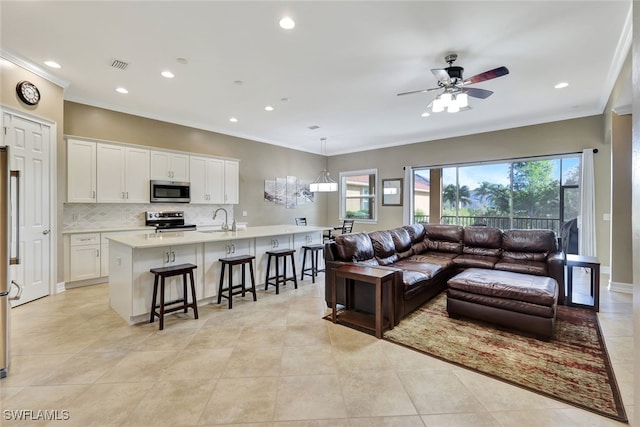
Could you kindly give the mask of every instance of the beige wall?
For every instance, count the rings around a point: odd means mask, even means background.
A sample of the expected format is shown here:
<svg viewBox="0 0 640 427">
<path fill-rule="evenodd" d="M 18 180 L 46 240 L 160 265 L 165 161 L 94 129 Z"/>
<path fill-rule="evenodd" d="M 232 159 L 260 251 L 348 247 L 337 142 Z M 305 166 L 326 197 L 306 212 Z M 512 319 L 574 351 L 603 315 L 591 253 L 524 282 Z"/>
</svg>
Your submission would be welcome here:
<svg viewBox="0 0 640 427">
<path fill-rule="evenodd" d="M 612 114 L 611 145 L 612 154 L 611 159 L 612 167 L 611 186 L 612 190 L 611 207 L 611 257 L 611 264 L 610 281 L 614 288 L 630 287 L 633 281 L 633 266 L 631 228 L 631 197 L 632 193 L 631 182 L 631 115 L 620 116 Z"/>
<path fill-rule="evenodd" d="M 299 179 L 314 180 L 325 165 L 324 156 L 289 149 L 249 140 L 164 122 L 117 112 L 67 101 L 64 105 L 64 134 L 68 135 L 169 149 L 240 159 L 240 203 L 233 208 L 239 221 L 248 222 L 250 226 L 282 223 L 293 224 L 295 217 L 307 217 L 309 224 L 326 224 L 327 198 L 322 194 L 317 194 L 313 204 L 308 204 L 292 209 L 264 201 L 264 180 L 279 177 L 294 176 Z M 241 217 L 242 211 L 247 211 L 248 217 Z M 61 169 L 66 169 L 66 162 L 61 162 Z"/>
<path fill-rule="evenodd" d="M 630 425 L 640 426 L 640 375 L 637 375 L 640 371 L 640 76 L 638 72 L 640 68 L 640 0 L 633 0 L 633 36 L 632 59 L 634 73 L 632 74 L 633 82 L 632 151 L 632 225 L 633 247 L 633 318 L 635 350 L 633 354 L 634 378 L 634 414 Z"/>
<path fill-rule="evenodd" d="M 610 201 L 610 145 L 604 143 L 603 115 L 589 117 L 466 136 L 330 157 L 329 162 L 329 170 L 333 176 L 338 176 L 340 171 L 357 170 L 378 167 L 379 179 L 394 178 L 404 176 L 403 166 L 428 166 L 542 155 L 579 152 L 586 148 L 596 148 L 600 151 L 594 157 L 594 165 L 596 177 L 596 224 L 597 254 L 603 266 L 609 266 L 609 222 L 603 220 L 603 214 L 609 213 Z M 383 207 L 378 203 L 379 215 L 377 224 L 356 223 L 354 231 L 363 231 L 392 228 L 402 225 L 402 214 L 398 208 Z M 331 194 L 328 215 L 329 222 L 338 221 L 338 194 Z"/>
<path fill-rule="evenodd" d="M 52 148 L 59 162 L 63 152 L 63 88 L 7 60 L 0 58 L 0 104 L 21 113 L 53 122 L 57 125 L 56 146 Z M 41 95 L 41 101 L 35 106 L 27 106 L 18 99 L 15 89 L 17 83 L 22 80 L 28 80 L 37 86 Z M 62 229 L 62 199 L 58 198 L 56 202 L 57 224 L 50 224 L 57 238 L 57 247 L 53 249 L 62 254 L 63 243 L 60 233 Z M 56 165 L 51 165 L 53 171 L 57 171 L 57 193 L 62 195 L 65 185 L 64 176 Z M 62 282 L 63 261 L 62 257 L 58 257 L 57 262 L 58 282 Z"/>
</svg>

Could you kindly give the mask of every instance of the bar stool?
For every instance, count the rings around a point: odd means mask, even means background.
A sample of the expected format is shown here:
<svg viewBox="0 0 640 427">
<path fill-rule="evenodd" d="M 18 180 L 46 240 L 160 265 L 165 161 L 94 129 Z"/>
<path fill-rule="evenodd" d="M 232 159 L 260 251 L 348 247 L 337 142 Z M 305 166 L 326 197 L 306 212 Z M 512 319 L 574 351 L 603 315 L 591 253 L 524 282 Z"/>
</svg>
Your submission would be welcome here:
<svg viewBox="0 0 640 427">
<path fill-rule="evenodd" d="M 303 254 L 302 269 L 301 276 L 301 280 L 304 280 L 304 274 L 312 277 L 312 283 L 315 283 L 315 278 L 319 272 L 324 272 L 324 270 L 318 270 L 318 260 L 320 252 L 324 253 L 324 244 L 314 244 L 312 245 L 306 245 L 302 246 Z M 307 252 L 311 252 L 310 259 L 311 257 L 311 268 L 306 268 Z M 311 271 L 311 274 L 306 272 Z"/>
<path fill-rule="evenodd" d="M 267 290 L 269 285 L 274 285 L 276 288 L 276 294 L 279 294 L 279 288 L 280 284 L 285 285 L 287 281 L 293 281 L 294 283 L 295 289 L 297 289 L 297 282 L 294 257 L 295 249 L 281 249 L 275 250 L 267 251 L 267 265 L 265 281 L 265 290 Z M 292 276 L 287 277 L 287 257 L 290 257 L 291 264 L 293 272 Z M 275 276 L 269 276 L 270 272 L 271 260 L 275 256 Z M 280 259 L 282 259 L 283 269 L 283 275 L 280 274 Z M 275 282 L 270 282 L 271 279 L 275 279 Z"/>
<path fill-rule="evenodd" d="M 233 295 L 240 295 L 245 296 L 246 292 L 251 292 L 253 295 L 253 301 L 257 301 L 253 267 L 252 261 L 256 258 L 251 255 L 240 255 L 235 257 L 220 258 L 219 260 L 222 264 L 222 270 L 221 268 L 217 303 L 220 304 L 223 297 L 228 299 L 228 308 L 232 309 Z M 242 275 L 241 284 L 233 285 L 233 266 L 240 265 L 242 266 Z M 249 265 L 251 284 L 250 288 L 246 288 L 245 273 L 245 265 Z M 223 288 L 225 267 L 229 265 L 228 274 L 228 286 Z M 223 294 L 227 290 L 227 295 Z"/>
<path fill-rule="evenodd" d="M 151 310 L 150 323 L 154 323 L 156 315 L 159 319 L 159 330 L 163 330 L 164 326 L 164 315 L 175 311 L 182 310 L 187 314 L 188 308 L 192 308 L 194 313 L 194 318 L 198 320 L 198 311 L 196 302 L 196 298 L 193 271 L 197 266 L 189 263 L 172 266 L 149 269 L 154 275 L 154 284 Z M 173 301 L 165 302 L 165 278 L 170 277 L 178 276 L 182 274 L 183 282 L 183 291 L 182 298 Z M 188 304 L 187 291 L 187 274 L 190 278 L 190 283 L 192 302 Z M 160 278 L 160 301 L 158 305 L 157 301 L 157 296 L 159 280 Z M 176 305 L 173 307 L 166 308 L 166 306 Z"/>
</svg>

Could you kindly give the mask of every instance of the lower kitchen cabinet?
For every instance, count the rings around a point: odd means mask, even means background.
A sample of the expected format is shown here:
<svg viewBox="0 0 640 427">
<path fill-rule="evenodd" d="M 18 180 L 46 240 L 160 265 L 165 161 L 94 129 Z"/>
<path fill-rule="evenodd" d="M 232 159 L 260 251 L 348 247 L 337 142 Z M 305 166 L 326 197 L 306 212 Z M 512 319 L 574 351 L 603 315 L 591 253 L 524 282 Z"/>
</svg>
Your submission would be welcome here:
<svg viewBox="0 0 640 427">
<path fill-rule="evenodd" d="M 221 264 L 218 259 L 229 257 L 244 255 L 255 255 L 255 250 L 253 243 L 253 239 L 240 240 L 217 242 L 209 242 L 204 244 L 204 297 L 210 297 L 217 296 L 221 270 Z M 238 266 L 233 268 L 233 280 L 234 284 L 241 284 L 241 276 L 242 268 Z M 250 272 L 246 267 L 246 283 L 250 285 Z M 228 282 L 228 271 L 225 271 L 225 287 Z M 254 276 L 255 274 L 255 266 L 254 268 Z M 258 282 L 256 276 L 256 284 Z"/>
<path fill-rule="evenodd" d="M 69 265 L 69 281 L 77 281 L 91 279 L 101 277 L 101 256 L 100 233 L 88 233 L 84 234 L 78 234 L 70 236 Z"/>
<path fill-rule="evenodd" d="M 288 249 L 293 248 L 292 235 L 280 235 L 276 236 L 255 238 L 256 268 L 256 283 L 263 284 L 265 283 L 267 260 L 268 256 L 266 254 L 267 251 L 278 249 Z M 292 273 L 289 260 L 287 260 L 287 274 L 289 277 Z M 272 275 L 275 275 L 275 264 L 272 267 Z"/>
<path fill-rule="evenodd" d="M 293 236 L 294 240 L 294 248 L 296 251 L 295 257 L 296 263 L 296 270 L 300 276 L 302 269 L 302 265 L 304 254 L 303 246 L 308 245 L 323 244 L 323 237 L 321 232 L 311 232 L 304 234 L 296 234 Z M 324 269 L 324 258 L 319 253 L 318 260 L 318 269 L 320 270 Z M 311 260 L 312 252 L 307 253 L 307 267 L 311 268 Z"/>
<path fill-rule="evenodd" d="M 136 316 L 150 312 L 153 288 L 154 275 L 148 271 L 153 268 L 172 266 L 187 263 L 195 264 L 199 267 L 194 271 L 194 279 L 196 287 L 196 298 L 201 300 L 203 291 L 202 286 L 202 244 L 187 245 L 142 249 L 135 250 L 137 261 L 133 270 L 134 282 L 133 303 L 131 316 Z M 182 276 L 176 276 L 166 279 L 165 292 L 165 300 L 172 301 L 182 298 Z"/>
</svg>

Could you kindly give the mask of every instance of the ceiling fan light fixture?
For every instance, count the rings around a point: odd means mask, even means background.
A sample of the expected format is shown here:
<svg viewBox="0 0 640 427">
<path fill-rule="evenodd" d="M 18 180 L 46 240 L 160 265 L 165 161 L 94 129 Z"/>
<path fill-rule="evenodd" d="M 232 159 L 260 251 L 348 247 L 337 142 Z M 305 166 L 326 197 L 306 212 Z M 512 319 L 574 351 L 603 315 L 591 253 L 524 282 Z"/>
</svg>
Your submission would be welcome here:
<svg viewBox="0 0 640 427">
<path fill-rule="evenodd" d="M 464 93 L 461 93 L 456 96 L 456 103 L 459 108 L 464 108 L 468 106 L 468 95 Z"/>
<path fill-rule="evenodd" d="M 440 98 L 443 103 L 444 108 L 445 107 L 449 107 L 447 106 L 451 105 L 452 100 L 452 96 L 451 93 L 445 92 L 440 95 Z"/>
<path fill-rule="evenodd" d="M 432 105 L 432 112 L 436 113 L 444 111 L 444 104 L 440 98 L 439 95 L 437 98 L 433 100 Z"/>
<path fill-rule="evenodd" d="M 452 102 L 447 108 L 447 112 L 450 113 L 456 113 L 460 111 L 460 109 L 456 102 Z"/>
</svg>

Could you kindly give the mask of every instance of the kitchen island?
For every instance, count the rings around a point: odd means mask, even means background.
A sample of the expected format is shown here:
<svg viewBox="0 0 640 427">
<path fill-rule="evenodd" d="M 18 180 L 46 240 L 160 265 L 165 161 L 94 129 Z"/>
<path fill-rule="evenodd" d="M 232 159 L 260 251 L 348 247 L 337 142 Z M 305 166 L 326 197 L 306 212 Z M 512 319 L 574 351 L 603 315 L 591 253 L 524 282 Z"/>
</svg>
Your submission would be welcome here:
<svg viewBox="0 0 640 427">
<path fill-rule="evenodd" d="M 109 295 L 111 307 L 125 320 L 130 324 L 148 321 L 151 305 L 153 285 L 153 275 L 148 271 L 152 268 L 163 267 L 185 263 L 194 264 L 198 267 L 195 271 L 196 293 L 199 306 L 209 303 L 216 297 L 220 276 L 220 258 L 237 255 L 248 254 L 255 256 L 255 277 L 257 284 L 264 284 L 266 269 L 266 250 L 291 248 L 296 250 L 296 270 L 299 274 L 301 270 L 302 253 L 301 246 L 322 243 L 322 232 L 333 227 L 281 225 L 250 227 L 236 231 L 195 231 L 137 234 L 120 234 L 108 236 L 109 242 Z M 180 298 L 182 291 L 181 276 L 167 281 L 166 292 L 168 301 Z"/>
</svg>

